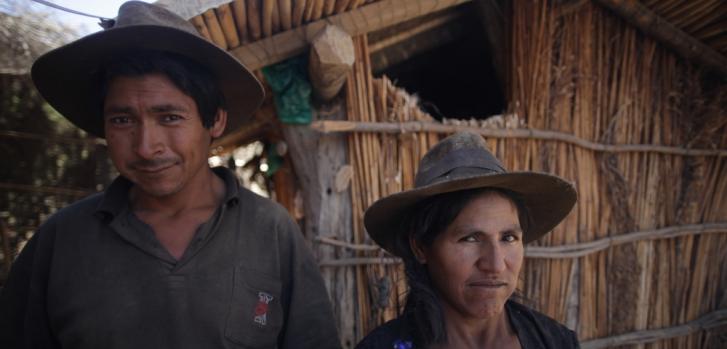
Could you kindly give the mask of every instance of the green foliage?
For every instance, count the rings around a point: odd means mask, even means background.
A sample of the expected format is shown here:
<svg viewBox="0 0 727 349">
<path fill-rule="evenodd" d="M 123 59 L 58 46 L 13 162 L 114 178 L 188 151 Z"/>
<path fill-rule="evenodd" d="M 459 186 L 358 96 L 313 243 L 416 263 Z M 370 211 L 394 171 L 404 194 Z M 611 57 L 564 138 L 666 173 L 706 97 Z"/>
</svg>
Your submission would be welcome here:
<svg viewBox="0 0 727 349">
<path fill-rule="evenodd" d="M 0 75 L 0 156 L 4 160 L 0 170 L 0 182 L 4 190 L 0 193 L 0 217 L 9 228 L 11 254 L 15 255 L 32 231 L 54 212 L 88 194 L 95 192 L 109 183 L 115 173 L 105 154 L 104 147 L 94 142 L 49 106 L 38 94 L 28 76 Z"/>
</svg>

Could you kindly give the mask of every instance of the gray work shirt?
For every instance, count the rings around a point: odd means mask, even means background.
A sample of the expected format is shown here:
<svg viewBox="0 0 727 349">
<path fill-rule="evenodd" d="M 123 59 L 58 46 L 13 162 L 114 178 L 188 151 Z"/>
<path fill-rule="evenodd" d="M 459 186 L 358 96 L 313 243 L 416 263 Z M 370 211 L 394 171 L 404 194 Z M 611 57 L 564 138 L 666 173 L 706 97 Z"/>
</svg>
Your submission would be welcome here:
<svg viewBox="0 0 727 349">
<path fill-rule="evenodd" d="M 61 210 L 41 226 L 17 259 L 0 297 L 0 347 L 55 348 L 336 348 L 340 346 L 328 296 L 317 266 L 305 244 L 298 227 L 282 207 L 239 186 L 234 174 L 218 167 L 214 172 L 224 180 L 226 187 L 224 202 L 209 221 L 200 226 L 183 256 L 177 261 L 161 246 L 150 227 L 138 219 L 130 210 L 128 192 L 132 184 L 122 177 L 117 178 L 105 192 L 89 197 Z"/>
</svg>

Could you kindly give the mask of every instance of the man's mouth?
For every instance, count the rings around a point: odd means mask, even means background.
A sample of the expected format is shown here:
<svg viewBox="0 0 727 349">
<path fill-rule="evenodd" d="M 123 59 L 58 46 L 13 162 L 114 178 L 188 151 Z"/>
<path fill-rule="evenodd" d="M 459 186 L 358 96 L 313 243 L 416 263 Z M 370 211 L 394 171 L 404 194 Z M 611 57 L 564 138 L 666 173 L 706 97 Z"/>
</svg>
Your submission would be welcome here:
<svg viewBox="0 0 727 349">
<path fill-rule="evenodd" d="M 162 166 L 146 167 L 141 166 L 141 167 L 137 166 L 133 167 L 136 171 L 147 174 L 154 174 L 159 173 L 173 166 L 174 165 L 173 163 L 169 163 Z"/>
</svg>

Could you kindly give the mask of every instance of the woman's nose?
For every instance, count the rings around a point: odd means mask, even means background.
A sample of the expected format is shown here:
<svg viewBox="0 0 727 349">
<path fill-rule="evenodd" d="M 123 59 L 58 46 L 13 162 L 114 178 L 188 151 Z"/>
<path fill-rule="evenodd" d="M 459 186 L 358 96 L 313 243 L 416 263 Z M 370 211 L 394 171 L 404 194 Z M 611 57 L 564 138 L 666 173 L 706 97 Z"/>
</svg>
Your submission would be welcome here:
<svg viewBox="0 0 727 349">
<path fill-rule="evenodd" d="M 501 246 L 496 243 L 485 243 L 480 249 L 480 255 L 476 263 L 477 268 L 483 271 L 497 273 L 504 271 L 506 267 L 505 258 L 505 254 Z"/>
</svg>

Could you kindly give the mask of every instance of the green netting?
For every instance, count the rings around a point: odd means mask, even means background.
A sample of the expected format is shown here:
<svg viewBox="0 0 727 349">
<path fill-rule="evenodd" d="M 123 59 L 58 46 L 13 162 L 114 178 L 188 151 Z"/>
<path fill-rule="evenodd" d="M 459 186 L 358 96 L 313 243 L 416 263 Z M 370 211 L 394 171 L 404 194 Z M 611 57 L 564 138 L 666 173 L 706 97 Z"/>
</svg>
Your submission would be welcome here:
<svg viewBox="0 0 727 349">
<path fill-rule="evenodd" d="M 312 90 L 311 86 L 308 80 L 307 69 L 307 59 L 305 55 L 301 55 L 287 60 L 278 64 L 263 68 L 264 75 L 274 94 L 274 101 L 278 116 L 281 121 L 288 124 L 309 124 L 312 120 L 311 94 Z"/>
</svg>

